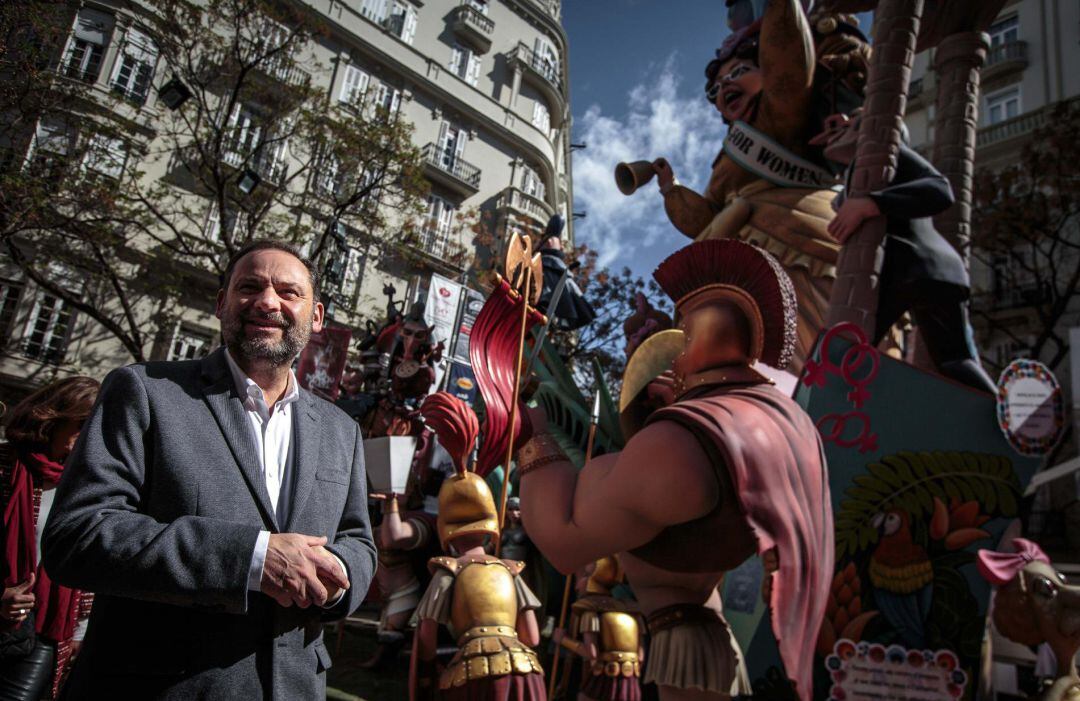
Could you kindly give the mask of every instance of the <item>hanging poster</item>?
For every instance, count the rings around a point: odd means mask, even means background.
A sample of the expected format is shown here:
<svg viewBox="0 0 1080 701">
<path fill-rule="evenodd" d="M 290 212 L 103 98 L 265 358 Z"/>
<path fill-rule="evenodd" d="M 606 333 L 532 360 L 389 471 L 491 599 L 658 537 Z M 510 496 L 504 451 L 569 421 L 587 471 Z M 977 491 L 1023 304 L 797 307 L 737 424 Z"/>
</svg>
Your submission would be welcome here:
<svg viewBox="0 0 1080 701">
<path fill-rule="evenodd" d="M 424 321 L 432 328 L 431 339 L 433 345 L 443 342 L 443 359 L 435 365 L 435 380 L 433 388 L 440 388 L 447 366 L 451 345 L 454 339 L 458 310 L 464 289 L 462 285 L 437 274 L 432 274 L 428 288 L 424 311 Z"/>
<path fill-rule="evenodd" d="M 485 302 L 484 294 L 467 288 L 464 292 L 464 302 L 461 310 L 460 317 L 457 327 L 457 333 L 453 347 L 452 357 L 455 361 L 466 364 L 470 364 L 469 353 L 469 341 L 473 325 Z"/>
</svg>

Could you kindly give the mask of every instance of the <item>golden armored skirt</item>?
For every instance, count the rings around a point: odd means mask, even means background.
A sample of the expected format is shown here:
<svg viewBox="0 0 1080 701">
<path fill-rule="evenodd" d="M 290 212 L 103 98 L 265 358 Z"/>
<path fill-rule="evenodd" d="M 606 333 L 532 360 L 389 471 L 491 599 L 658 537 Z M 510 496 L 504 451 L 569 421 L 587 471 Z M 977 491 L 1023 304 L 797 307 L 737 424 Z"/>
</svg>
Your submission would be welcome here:
<svg viewBox="0 0 1080 701">
<path fill-rule="evenodd" d="M 613 651 L 601 653 L 593 663 L 591 669 L 593 675 L 604 675 L 610 677 L 640 677 L 640 664 L 636 653 Z"/>
<path fill-rule="evenodd" d="M 491 677 L 517 674 L 544 673 L 535 651 L 521 643 L 512 627 L 504 626 L 480 626 L 469 629 L 458 639 L 459 650 L 440 676 L 440 689 L 462 686 L 470 681 Z"/>
</svg>

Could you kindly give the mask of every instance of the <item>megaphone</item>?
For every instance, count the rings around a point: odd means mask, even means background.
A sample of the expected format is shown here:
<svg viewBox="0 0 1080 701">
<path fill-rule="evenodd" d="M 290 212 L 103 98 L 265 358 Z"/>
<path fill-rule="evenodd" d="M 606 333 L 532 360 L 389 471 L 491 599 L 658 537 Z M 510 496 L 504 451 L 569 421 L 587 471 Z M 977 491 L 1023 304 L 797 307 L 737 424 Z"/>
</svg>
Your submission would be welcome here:
<svg viewBox="0 0 1080 701">
<path fill-rule="evenodd" d="M 655 176 L 654 163 L 661 164 L 665 162 L 662 158 L 652 162 L 643 160 L 627 163 L 622 161 L 616 165 L 614 174 L 617 187 L 624 195 L 631 195 L 638 189 L 650 181 Z"/>
</svg>

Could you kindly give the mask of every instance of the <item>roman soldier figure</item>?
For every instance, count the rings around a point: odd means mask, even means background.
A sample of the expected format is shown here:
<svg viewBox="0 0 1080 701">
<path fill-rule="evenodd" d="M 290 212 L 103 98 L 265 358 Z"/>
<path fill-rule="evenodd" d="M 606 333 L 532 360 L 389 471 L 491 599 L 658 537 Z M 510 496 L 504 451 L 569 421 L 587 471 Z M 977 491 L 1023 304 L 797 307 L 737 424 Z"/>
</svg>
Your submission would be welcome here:
<svg viewBox="0 0 1080 701">
<path fill-rule="evenodd" d="M 523 563 L 490 556 L 485 549 L 498 540 L 500 533 L 498 515 L 490 489 L 482 478 L 464 468 L 477 432 L 477 419 L 466 404 L 446 392 L 430 395 L 420 410 L 454 460 L 456 473 L 447 478 L 440 489 L 437 531 L 446 556 L 433 558 L 429 564 L 433 578 L 416 611 L 419 624 L 415 639 L 414 668 L 410 682 L 411 699 L 428 698 L 466 701 L 476 699 L 530 701 L 546 699 L 542 667 L 531 645 L 539 644 L 539 632 L 534 611 L 541 604 L 521 578 Z M 457 642 L 458 651 L 437 677 L 431 673 L 436 653 L 437 626 L 445 625 Z M 461 433 L 472 437 L 461 441 Z"/>
<path fill-rule="evenodd" d="M 588 574 L 577 578 L 578 598 L 572 606 L 569 636 L 561 629 L 555 631 L 553 638 L 558 644 L 585 659 L 585 665 L 578 701 L 637 701 L 641 699 L 640 668 L 645 659 L 641 638 L 641 620 L 634 603 L 617 599 L 612 596 L 612 588 L 623 580 L 623 571 L 616 556 L 607 556 L 590 565 Z"/>
<path fill-rule="evenodd" d="M 523 520 L 532 540 L 560 571 L 571 572 L 604 555 L 617 552 L 652 634 L 645 681 L 658 684 L 661 699 L 719 699 L 746 691 L 739 671 L 741 654 L 722 615 L 718 586 L 726 573 L 757 552 L 765 564 L 770 621 L 786 673 L 803 701 L 811 698 L 813 649 L 825 608 L 833 567 L 832 517 L 824 454 L 817 429 L 802 408 L 751 367 L 756 359 L 782 369 L 794 352 L 796 315 L 793 285 L 778 262 L 760 248 L 731 239 L 696 242 L 667 258 L 653 275 L 674 302 L 677 327 L 685 334 L 681 352 L 672 362 L 674 403 L 655 411 L 622 451 L 593 458 L 578 472 L 548 432 L 542 410 L 530 410 L 533 437 L 517 452 Z"/>
</svg>

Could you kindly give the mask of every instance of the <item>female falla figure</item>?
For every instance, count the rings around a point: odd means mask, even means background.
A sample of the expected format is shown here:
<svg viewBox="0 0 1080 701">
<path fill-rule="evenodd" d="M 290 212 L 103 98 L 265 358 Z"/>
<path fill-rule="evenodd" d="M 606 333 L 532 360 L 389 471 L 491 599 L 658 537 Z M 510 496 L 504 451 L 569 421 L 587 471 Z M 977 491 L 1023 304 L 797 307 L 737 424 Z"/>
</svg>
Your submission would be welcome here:
<svg viewBox="0 0 1080 701">
<path fill-rule="evenodd" d="M 825 320 L 839 247 L 828 231 L 836 174 L 809 138 L 819 132 L 822 119 L 833 111 L 852 109 L 860 103 L 869 50 L 859 31 L 842 17 L 821 17 L 812 27 L 799 0 L 770 0 L 760 18 L 742 27 L 755 9 L 742 2 L 731 7 L 736 28 L 706 68 L 706 94 L 730 128 L 722 151 L 715 161 L 707 188 L 700 194 L 679 184 L 667 160 L 659 159 L 653 163 L 669 220 L 680 232 L 696 240 L 734 238 L 759 246 L 779 259 L 796 287 L 798 307 L 797 346 L 791 369 L 797 374 Z"/>
<path fill-rule="evenodd" d="M 431 559 L 432 580 L 417 609 L 418 626 L 410 678 L 410 698 L 461 701 L 533 701 L 546 699 L 542 668 L 535 652 L 528 646 L 540 643 L 535 611 L 541 604 L 520 577 L 524 564 L 487 555 L 485 547 L 499 538 L 498 516 L 490 489 L 482 478 L 465 468 L 478 432 L 477 418 L 467 404 L 443 391 L 427 397 L 420 411 L 454 460 L 456 473 L 447 478 L 440 489 L 437 528 L 441 544 L 449 555 Z M 445 625 L 457 642 L 458 651 L 436 679 L 434 668 L 438 625 Z"/>
</svg>

